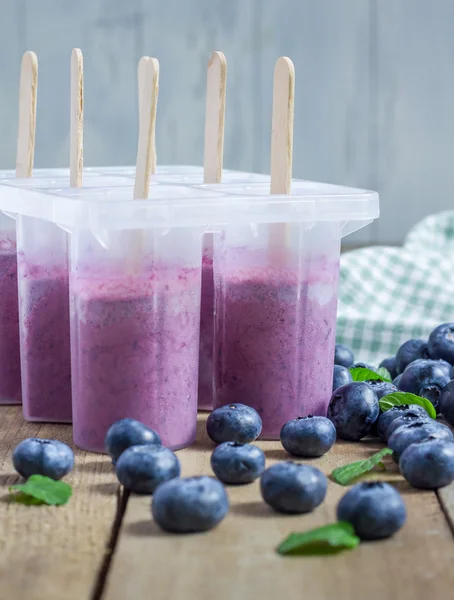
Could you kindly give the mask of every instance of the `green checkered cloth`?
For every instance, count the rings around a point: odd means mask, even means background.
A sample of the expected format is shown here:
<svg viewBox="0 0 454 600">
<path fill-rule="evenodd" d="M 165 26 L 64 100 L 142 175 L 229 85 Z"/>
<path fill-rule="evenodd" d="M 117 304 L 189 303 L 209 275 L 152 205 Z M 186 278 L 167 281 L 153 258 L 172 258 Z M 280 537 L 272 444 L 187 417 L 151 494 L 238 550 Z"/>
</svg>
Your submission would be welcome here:
<svg viewBox="0 0 454 600">
<path fill-rule="evenodd" d="M 437 325 L 454 320 L 454 210 L 429 216 L 414 227 L 405 240 L 403 247 L 371 247 L 342 254 L 339 287 L 339 301 L 337 327 L 337 342 L 351 347 L 357 360 L 377 365 L 383 358 L 394 355 L 401 344 L 411 338 L 426 338 Z"/>
</svg>

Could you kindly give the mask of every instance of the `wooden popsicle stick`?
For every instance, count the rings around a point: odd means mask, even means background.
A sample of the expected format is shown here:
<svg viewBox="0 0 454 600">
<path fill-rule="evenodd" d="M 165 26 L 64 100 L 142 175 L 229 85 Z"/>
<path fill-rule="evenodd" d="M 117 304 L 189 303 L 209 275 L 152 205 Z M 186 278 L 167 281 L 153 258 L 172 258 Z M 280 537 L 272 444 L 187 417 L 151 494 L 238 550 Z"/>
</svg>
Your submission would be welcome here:
<svg viewBox="0 0 454 600">
<path fill-rule="evenodd" d="M 134 198 L 147 198 L 149 190 L 150 177 L 156 164 L 155 143 L 155 133 L 156 117 L 159 83 L 159 63 L 157 59 L 148 57 L 142 57 L 139 62 L 138 71 L 139 115 L 139 134 L 136 167 L 134 194 Z"/>
<path fill-rule="evenodd" d="M 206 108 L 205 125 L 204 158 L 204 183 L 220 183 L 222 177 L 225 117 L 227 64 L 226 59 L 223 53 L 216 51 L 212 55 L 208 65 L 207 76 Z"/>
<path fill-rule="evenodd" d="M 295 81 L 294 65 L 288 57 L 282 57 L 277 60 L 274 71 L 273 100 L 271 149 L 271 168 L 270 172 L 271 178 L 271 194 L 290 194 L 292 174 L 293 136 L 294 108 L 294 89 Z"/>
<path fill-rule="evenodd" d="M 82 187 L 83 165 L 83 132 L 84 110 L 84 91 L 83 68 L 83 56 L 80 49 L 74 48 L 71 55 L 70 84 L 70 187 Z"/>
<path fill-rule="evenodd" d="M 38 61 L 35 52 L 27 51 L 23 55 L 21 67 L 19 101 L 19 120 L 17 142 L 16 165 L 16 177 L 31 177 L 33 170 L 36 124 L 37 87 L 38 83 Z"/>
</svg>

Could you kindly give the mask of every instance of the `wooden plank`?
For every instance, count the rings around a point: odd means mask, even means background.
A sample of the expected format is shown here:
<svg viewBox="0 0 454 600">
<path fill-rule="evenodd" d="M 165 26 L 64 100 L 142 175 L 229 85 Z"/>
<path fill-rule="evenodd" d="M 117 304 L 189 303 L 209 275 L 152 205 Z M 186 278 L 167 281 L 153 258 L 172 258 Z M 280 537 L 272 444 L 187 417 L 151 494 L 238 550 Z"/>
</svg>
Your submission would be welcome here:
<svg viewBox="0 0 454 600">
<path fill-rule="evenodd" d="M 65 6 L 58 0 L 45 0 L 39 3 L 27 2 L 25 9 L 19 15 L 24 23 L 26 47 L 36 52 L 40 63 L 40 80 L 35 157 L 35 167 L 69 166 L 70 55 L 74 47 L 80 48 L 84 56 L 84 165 L 134 164 L 137 150 L 138 117 L 137 100 L 137 63 L 143 53 L 139 38 L 140 8 L 137 3 L 126 4 L 120 0 L 81 0 L 75 5 Z"/>
<path fill-rule="evenodd" d="M 254 49 L 259 65 L 254 103 L 251 109 L 255 114 L 255 153 L 258 170 L 267 170 L 269 163 L 269 121 L 271 113 L 274 63 L 279 56 L 289 56 L 294 63 L 296 80 L 293 161 L 293 177 L 361 187 L 373 188 L 375 183 L 375 163 L 371 158 L 370 122 L 375 118 L 371 112 L 374 108 L 370 94 L 373 74 L 370 62 L 370 3 L 353 0 L 319 0 L 315 2 L 308 0 L 288 0 L 284 3 L 269 1 L 258 3 L 256 8 Z M 370 226 L 346 238 L 346 245 L 372 242 L 372 230 Z"/>
<path fill-rule="evenodd" d="M 386 473 L 374 476 L 393 482 L 403 494 L 408 512 L 408 524 L 392 539 L 374 543 L 365 543 L 355 550 L 334 557 L 282 558 L 274 552 L 275 547 L 289 532 L 307 529 L 334 521 L 336 503 L 347 489 L 331 482 L 326 500 L 313 514 L 299 516 L 289 516 L 274 514 L 260 499 L 258 482 L 247 486 L 227 487 L 232 509 L 222 524 L 215 530 L 206 534 L 183 536 L 165 534 L 151 521 L 149 497 L 132 496 L 129 501 L 104 596 L 105 600 L 120 600 L 152 596 L 156 600 L 171 598 L 175 600 L 246 600 L 254 597 L 264 600 L 313 598 L 330 600 L 335 597 L 349 600 L 395 598 L 402 600 L 425 600 L 430 597 L 447 598 L 452 595 L 454 548 L 452 535 L 434 492 L 418 492 L 403 481 L 392 463 Z M 383 446 L 377 441 L 367 441 L 359 444 L 339 442 L 329 455 L 310 462 L 328 474 L 334 467 L 366 457 Z M 179 452 L 183 475 L 210 474 L 209 458 L 212 445 L 205 435 L 204 416 L 199 416 L 199 433 L 196 444 L 192 448 Z M 268 465 L 288 457 L 278 442 L 262 442 L 261 447 L 265 450 Z"/>
<path fill-rule="evenodd" d="M 379 172 L 378 184 L 381 202 L 381 217 L 378 223 L 377 241 L 381 243 L 399 244 L 409 229 L 426 215 L 452 208 L 451 191 L 454 185 L 454 173 L 451 162 L 454 151 L 454 79 L 451 75 L 454 50 L 454 38 L 452 34 L 452 24 L 454 20 L 454 3 L 450 0 L 438 0 L 435 7 L 424 0 L 395 0 L 391 2 L 376 2 L 377 10 L 376 28 L 378 81 L 376 87 L 377 114 L 372 124 L 376 130 L 378 153 L 377 167 Z"/>
<path fill-rule="evenodd" d="M 33 436 L 59 439 L 71 445 L 71 426 L 31 423 L 24 421 L 20 407 L 1 406 L 0 411 L 0 479 L 3 493 L 0 499 L 0 563 L 1 597 L 11 600 L 62 600 L 82 600 L 90 597 L 104 559 L 116 514 L 118 487 L 110 461 L 106 456 L 91 454 L 77 450 L 75 470 L 64 479 L 73 485 L 73 496 L 67 505 L 61 507 L 35 506 L 30 507 L 8 502 L 7 497 L 7 487 L 19 481 L 12 466 L 11 455 L 14 448 L 22 439 Z"/>
<path fill-rule="evenodd" d="M 170 0 L 159 4 L 155 2 L 141 3 L 139 25 L 144 54 L 157 57 L 160 62 L 160 95 L 156 134 L 158 164 L 202 164 L 204 156 L 204 120 L 205 116 L 207 75 L 206 66 L 213 51 L 217 50 L 223 52 L 227 60 L 229 73 L 227 79 L 224 151 L 224 167 L 247 170 L 256 167 L 257 123 L 255 113 L 259 100 L 257 47 L 254 33 L 257 19 L 256 1 L 238 3 L 221 0 L 203 0 L 199 2 L 188 2 L 184 0 Z M 266 129 L 268 146 L 270 123 L 269 117 L 264 125 Z M 263 167 L 269 173 L 269 161 Z"/>
<path fill-rule="evenodd" d="M 19 110 L 19 93 L 21 62 L 23 52 L 27 50 L 23 33 L 23 9 L 22 2 L 3 2 L 0 23 L 0 128 L 2 141 L 0 145 L 0 170 L 15 168 Z"/>
</svg>

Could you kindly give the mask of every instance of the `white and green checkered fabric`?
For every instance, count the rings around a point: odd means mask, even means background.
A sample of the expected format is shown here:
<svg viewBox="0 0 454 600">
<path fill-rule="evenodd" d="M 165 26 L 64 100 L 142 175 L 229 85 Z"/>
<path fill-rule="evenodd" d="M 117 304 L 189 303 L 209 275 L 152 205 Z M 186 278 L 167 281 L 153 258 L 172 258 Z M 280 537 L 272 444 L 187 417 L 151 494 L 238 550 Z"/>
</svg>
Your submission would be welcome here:
<svg viewBox="0 0 454 600">
<path fill-rule="evenodd" d="M 339 288 L 339 301 L 337 327 L 337 341 L 352 348 L 356 360 L 377 364 L 385 357 L 394 355 L 401 344 L 411 338 L 426 338 L 437 325 L 454 320 L 454 210 L 433 215 L 423 220 L 410 232 L 401 248 L 383 247 L 371 247 L 350 252 L 342 255 Z"/>
</svg>

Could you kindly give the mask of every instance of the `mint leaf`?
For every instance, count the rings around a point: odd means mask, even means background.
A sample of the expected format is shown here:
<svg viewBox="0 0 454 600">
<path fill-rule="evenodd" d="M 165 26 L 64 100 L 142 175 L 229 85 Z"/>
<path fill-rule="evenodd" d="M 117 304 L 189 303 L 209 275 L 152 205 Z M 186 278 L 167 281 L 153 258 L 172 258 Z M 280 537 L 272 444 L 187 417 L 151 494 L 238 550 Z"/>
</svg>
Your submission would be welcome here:
<svg viewBox="0 0 454 600">
<path fill-rule="evenodd" d="M 425 398 L 406 392 L 393 392 L 395 393 L 388 394 L 382 397 L 379 401 L 380 408 L 382 411 L 386 411 L 395 406 L 407 404 L 410 405 L 415 404 L 423 407 L 432 419 L 436 419 L 436 412 L 432 403 Z"/>
<path fill-rule="evenodd" d="M 9 489 L 13 501 L 28 505 L 44 504 L 51 505 L 62 505 L 67 503 L 72 493 L 72 489 L 70 485 L 61 481 L 56 481 L 48 477 L 36 474 L 29 477 L 25 483 L 12 486 Z"/>
<path fill-rule="evenodd" d="M 352 367 L 350 371 L 353 381 L 363 382 L 370 380 L 377 380 L 391 382 L 391 380 L 388 371 L 387 373 L 389 377 L 385 377 L 378 372 L 373 371 L 369 369 L 360 367 Z"/>
<path fill-rule="evenodd" d="M 384 378 L 385 381 L 389 381 L 390 382 L 392 381 L 392 377 L 389 371 L 384 367 L 381 367 L 377 369 L 377 374 Z"/>
<path fill-rule="evenodd" d="M 331 524 L 307 531 L 303 533 L 291 533 L 277 548 L 277 553 L 283 555 L 317 555 L 334 554 L 346 549 L 351 549 L 356 547 L 361 541 L 355 534 L 353 526 L 349 523 L 340 521 L 342 522 Z"/>
<path fill-rule="evenodd" d="M 375 467 L 379 465 L 383 467 L 382 458 L 388 454 L 392 454 L 392 450 L 388 448 L 385 448 L 374 454 L 367 459 L 354 462 L 334 469 L 331 476 L 334 481 L 342 485 L 348 485 L 348 484 L 362 475 L 370 471 Z"/>
</svg>

